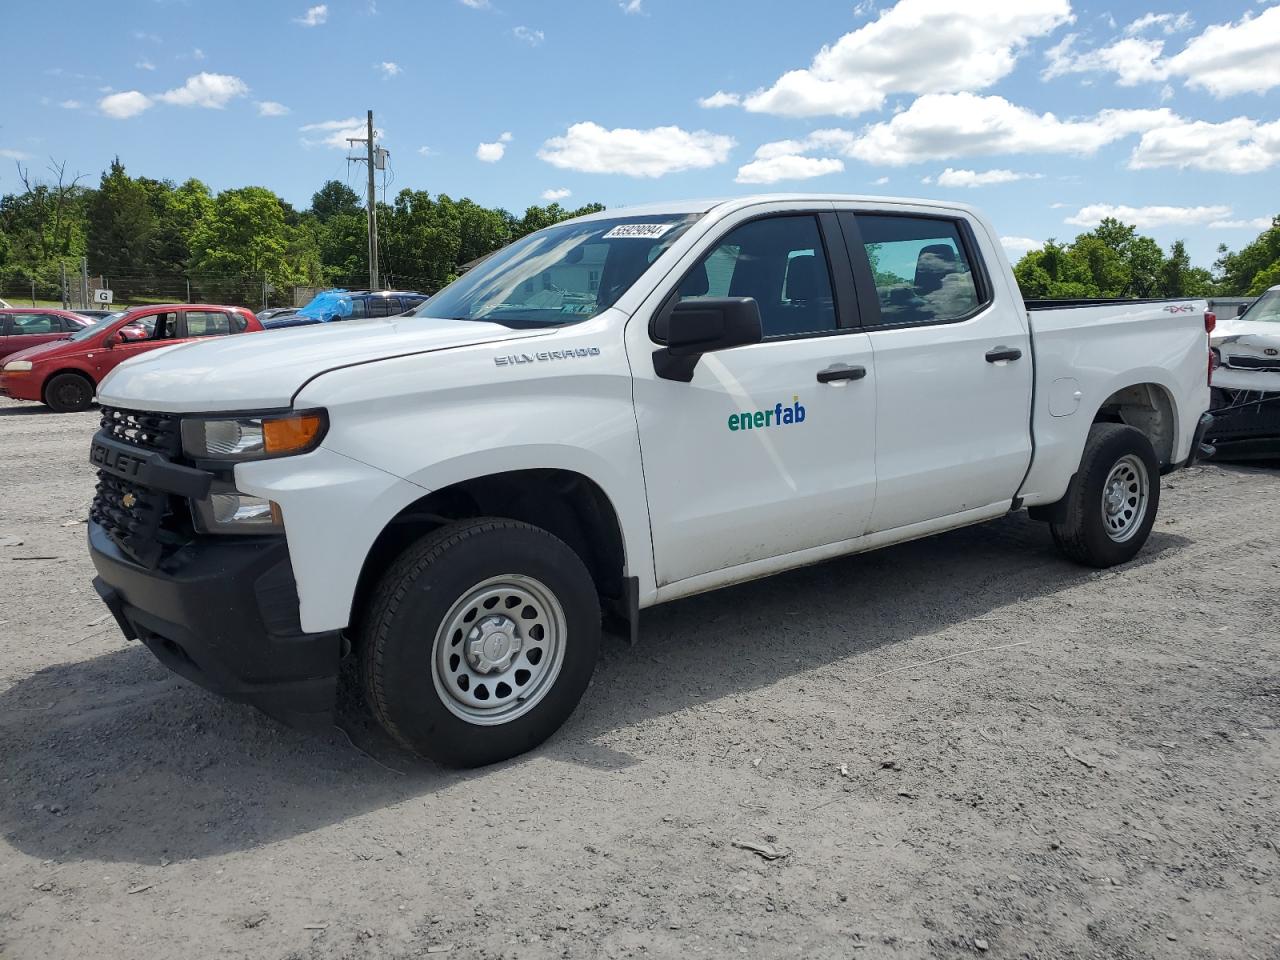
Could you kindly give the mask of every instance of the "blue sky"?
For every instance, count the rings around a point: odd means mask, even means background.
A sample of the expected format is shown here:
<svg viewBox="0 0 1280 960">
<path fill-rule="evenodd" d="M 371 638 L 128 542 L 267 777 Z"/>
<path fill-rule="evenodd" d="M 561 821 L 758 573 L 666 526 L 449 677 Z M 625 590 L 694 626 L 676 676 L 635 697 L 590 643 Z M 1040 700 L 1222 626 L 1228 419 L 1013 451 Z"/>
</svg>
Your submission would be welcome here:
<svg viewBox="0 0 1280 960">
<path fill-rule="evenodd" d="M 387 197 L 406 186 L 515 209 L 557 197 L 567 206 L 597 200 L 612 207 L 651 200 L 780 191 L 811 191 L 958 198 L 989 212 L 1015 256 L 1034 240 L 1069 238 L 1113 212 L 1165 243 L 1185 237 L 1195 261 L 1208 266 L 1219 241 L 1237 249 L 1280 209 L 1275 173 L 1280 162 L 1280 5 L 1273 2 L 1073 4 L 1069 1 L 845 0 L 328 0 L 112 0 L 51 0 L 42 4 L 8 4 L 3 19 L 8 39 L 0 113 L 0 193 L 16 189 L 15 158 L 39 168 L 52 156 L 93 181 L 117 153 L 131 173 L 178 180 L 196 176 L 216 189 L 260 183 L 301 207 L 326 178 L 360 182 L 339 141 L 371 107 L 391 158 Z"/>
</svg>

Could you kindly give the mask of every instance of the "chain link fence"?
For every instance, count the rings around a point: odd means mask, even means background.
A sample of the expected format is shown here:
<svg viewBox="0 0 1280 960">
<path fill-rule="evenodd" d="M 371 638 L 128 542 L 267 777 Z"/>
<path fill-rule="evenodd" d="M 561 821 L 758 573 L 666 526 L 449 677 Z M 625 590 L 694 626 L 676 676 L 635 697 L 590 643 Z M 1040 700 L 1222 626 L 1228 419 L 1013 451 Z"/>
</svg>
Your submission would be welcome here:
<svg viewBox="0 0 1280 960">
<path fill-rule="evenodd" d="M 116 309 L 164 303 L 207 303 L 247 307 L 255 312 L 270 307 L 298 307 L 306 305 L 319 291 L 336 287 L 359 291 L 368 287 L 368 276 L 335 277 L 323 286 L 292 285 L 277 287 L 263 278 L 236 274 L 214 274 L 204 273 L 176 274 L 128 273 L 88 277 L 86 296 L 80 272 L 68 271 L 65 289 L 61 282 L 32 278 L 20 282 L 11 280 L 0 286 L 0 298 L 13 306 L 61 307 L 65 304 L 68 309 Z M 439 282 L 423 278 L 388 276 L 383 278 L 383 288 L 434 294 L 440 286 Z M 110 305 L 94 301 L 94 290 L 111 290 L 112 300 Z"/>
</svg>

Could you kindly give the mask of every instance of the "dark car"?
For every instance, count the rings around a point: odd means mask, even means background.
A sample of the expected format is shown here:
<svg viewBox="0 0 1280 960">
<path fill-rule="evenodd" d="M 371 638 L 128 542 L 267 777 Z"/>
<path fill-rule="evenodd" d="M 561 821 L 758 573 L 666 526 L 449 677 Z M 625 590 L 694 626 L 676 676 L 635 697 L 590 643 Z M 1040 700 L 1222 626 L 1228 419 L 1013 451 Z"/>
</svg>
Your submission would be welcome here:
<svg viewBox="0 0 1280 960">
<path fill-rule="evenodd" d="M 122 312 L 123 308 L 119 310 L 101 309 L 79 309 L 72 311 L 78 315 L 86 318 L 91 321 L 98 321 L 117 312 Z"/>
<path fill-rule="evenodd" d="M 428 295 L 413 291 L 349 291 L 341 289 L 321 291 L 309 304 L 294 313 L 277 317 L 263 321 L 265 329 L 275 329 L 346 320 L 393 316 L 408 312 L 428 299 Z"/>
<path fill-rule="evenodd" d="M 277 320 L 297 313 L 299 308 L 295 307 L 279 307 L 275 308 L 267 308 L 257 312 L 256 317 L 264 324 L 271 320 Z"/>
</svg>

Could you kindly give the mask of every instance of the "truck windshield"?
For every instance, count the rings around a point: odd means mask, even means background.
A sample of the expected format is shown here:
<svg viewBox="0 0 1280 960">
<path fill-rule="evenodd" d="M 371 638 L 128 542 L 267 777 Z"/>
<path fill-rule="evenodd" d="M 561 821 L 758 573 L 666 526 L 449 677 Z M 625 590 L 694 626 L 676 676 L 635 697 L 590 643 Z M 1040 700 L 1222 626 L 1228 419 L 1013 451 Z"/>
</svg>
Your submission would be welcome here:
<svg viewBox="0 0 1280 960">
<path fill-rule="evenodd" d="M 670 245 L 694 223 L 701 214 L 671 214 L 656 216 L 636 216 L 556 225 L 529 235 L 488 257 L 414 311 L 413 316 L 484 321 L 522 328 L 561 325 L 585 320 L 611 307 Z"/>
<path fill-rule="evenodd" d="M 1247 321 L 1280 322 L 1280 290 L 1271 290 L 1260 298 L 1242 315 L 1240 319 Z"/>
</svg>

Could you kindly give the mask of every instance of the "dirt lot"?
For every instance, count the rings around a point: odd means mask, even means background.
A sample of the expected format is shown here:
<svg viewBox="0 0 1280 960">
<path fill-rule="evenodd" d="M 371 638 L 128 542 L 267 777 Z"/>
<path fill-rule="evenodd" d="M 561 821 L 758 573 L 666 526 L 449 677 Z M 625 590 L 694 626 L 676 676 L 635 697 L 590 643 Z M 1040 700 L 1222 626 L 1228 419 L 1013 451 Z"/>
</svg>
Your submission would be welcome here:
<svg viewBox="0 0 1280 960">
<path fill-rule="evenodd" d="M 553 742 L 520 761 L 464 775 L 419 764 L 386 744 L 352 705 L 329 736 L 307 738 L 168 675 L 141 646 L 122 640 L 92 593 L 81 523 L 94 483 L 84 457 L 96 415 L 56 416 L 0 400 L 0 450 L 6 451 L 0 521 L 0 577 L 0 957 L 691 957 L 1280 957 L 1280 477 L 1271 469 L 1202 467 L 1170 477 L 1155 534 L 1137 563 L 1102 574 L 1060 560 L 1045 529 L 1022 516 L 647 611 L 639 648 L 610 643 L 582 708 Z M 782 855 L 771 861 L 736 844 L 761 844 Z"/>
</svg>

